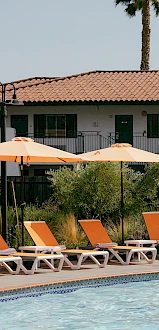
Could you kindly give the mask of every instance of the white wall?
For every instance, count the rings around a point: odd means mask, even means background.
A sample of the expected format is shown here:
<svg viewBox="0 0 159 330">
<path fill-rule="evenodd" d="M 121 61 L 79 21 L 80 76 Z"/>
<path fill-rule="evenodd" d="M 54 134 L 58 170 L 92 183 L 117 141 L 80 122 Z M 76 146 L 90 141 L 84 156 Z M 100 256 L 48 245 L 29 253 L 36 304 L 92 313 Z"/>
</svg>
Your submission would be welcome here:
<svg viewBox="0 0 159 330">
<path fill-rule="evenodd" d="M 94 105 L 83 105 L 69 106 L 66 105 L 62 106 L 8 106 L 7 126 L 10 127 L 10 114 L 28 114 L 28 127 L 29 133 L 33 133 L 33 114 L 65 114 L 72 113 L 77 114 L 78 126 L 78 131 L 101 131 L 102 135 L 106 136 L 108 132 L 115 132 L 115 115 L 133 115 L 133 119 L 134 123 L 133 126 L 134 134 L 141 133 L 145 130 L 147 130 L 147 117 L 142 117 L 142 111 L 146 111 L 147 114 L 152 113 L 159 113 L 159 105 L 102 105 L 98 106 Z M 96 122 L 97 127 L 94 126 Z"/>
<path fill-rule="evenodd" d="M 20 176 L 20 172 L 19 165 L 18 163 L 8 162 L 6 164 L 7 176 Z M 7 127 L 6 130 L 6 141 L 8 141 L 15 137 L 15 130 L 12 128 Z M 1 172 L 1 161 L 0 163 L 0 174 Z M 0 130 L 0 138 L 1 136 L 1 128 Z"/>
<path fill-rule="evenodd" d="M 10 114 L 28 114 L 28 132 L 32 135 L 34 130 L 33 115 L 36 114 L 77 114 L 77 130 L 84 132 L 84 131 L 95 132 L 99 131 L 102 136 L 107 137 L 111 131 L 111 133 L 115 133 L 115 115 L 133 115 L 133 135 L 142 136 L 144 131 L 144 135 L 146 136 L 147 130 L 147 116 L 143 116 L 142 112 L 146 110 L 147 114 L 153 113 L 152 114 L 159 113 L 159 105 L 95 105 L 64 105 L 62 106 L 8 106 L 7 109 L 8 111 L 7 126 L 10 126 Z M 153 148 L 154 139 L 147 139 L 146 143 L 147 144 L 142 146 L 148 150 Z M 49 144 L 49 140 L 44 142 Z M 143 143 L 145 144 L 145 137 Z M 60 144 L 63 144 L 62 140 Z"/>
</svg>

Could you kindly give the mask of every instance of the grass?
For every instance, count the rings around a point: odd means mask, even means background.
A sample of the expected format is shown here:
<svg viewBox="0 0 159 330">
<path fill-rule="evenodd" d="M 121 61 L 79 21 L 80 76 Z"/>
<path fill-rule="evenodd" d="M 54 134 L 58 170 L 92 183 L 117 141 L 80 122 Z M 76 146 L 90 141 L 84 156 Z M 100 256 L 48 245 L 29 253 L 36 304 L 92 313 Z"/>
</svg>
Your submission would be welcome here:
<svg viewBox="0 0 159 330">
<path fill-rule="evenodd" d="M 31 220 L 33 221 L 37 221 L 41 220 L 45 221 L 55 236 L 59 244 L 64 244 L 69 247 L 82 246 L 87 246 L 88 240 L 85 234 L 72 213 L 65 215 L 61 212 L 56 212 L 56 209 L 54 207 L 50 208 L 45 207 L 41 208 L 34 206 L 26 206 L 24 212 L 24 220 L 27 221 Z M 124 219 L 124 239 L 147 239 L 149 238 L 147 230 L 142 215 L 135 216 L 137 217 L 132 216 L 127 219 Z M 13 208 L 8 207 L 7 213 L 8 223 L 8 241 L 9 245 L 17 249 L 20 244 L 21 246 L 21 222 L 19 221 L 19 227 L 18 227 Z M 112 241 L 121 244 L 122 231 L 121 228 L 121 221 L 116 224 L 109 218 L 104 224 L 109 235 Z M 25 245 L 34 245 L 29 235 L 25 229 Z M 21 211 L 18 207 L 19 220 L 20 220 L 21 216 Z M 0 215 L 0 234 L 1 230 L 2 220 Z"/>
<path fill-rule="evenodd" d="M 66 246 L 73 247 L 77 246 L 78 245 L 83 245 L 87 244 L 87 239 L 85 234 L 79 226 L 73 214 L 72 213 L 67 215 L 61 220 L 61 224 L 59 226 L 59 223 L 56 229 L 55 227 L 56 237 L 58 241 L 59 242 L 66 245 Z"/>
<path fill-rule="evenodd" d="M 143 219 L 142 217 L 138 216 L 137 218 L 133 217 L 131 217 L 128 219 L 124 219 L 124 238 L 125 240 L 132 239 L 130 240 L 139 239 L 149 239 L 148 233 Z M 122 224 L 120 219 L 120 222 L 118 224 L 114 224 L 111 219 L 107 220 L 105 227 L 112 241 L 117 243 L 120 244 L 122 243 L 121 236 L 122 238 Z"/>
</svg>

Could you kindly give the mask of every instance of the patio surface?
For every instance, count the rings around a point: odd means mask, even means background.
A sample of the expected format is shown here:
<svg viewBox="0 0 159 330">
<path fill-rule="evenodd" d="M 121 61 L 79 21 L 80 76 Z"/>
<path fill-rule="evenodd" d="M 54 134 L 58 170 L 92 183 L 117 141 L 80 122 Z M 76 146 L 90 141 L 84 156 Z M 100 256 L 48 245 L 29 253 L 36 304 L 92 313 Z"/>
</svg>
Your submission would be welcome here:
<svg viewBox="0 0 159 330">
<path fill-rule="evenodd" d="M 151 273 L 155 273 L 153 272 L 159 273 L 159 260 L 156 260 L 154 264 L 149 264 L 143 260 L 139 262 L 130 263 L 130 265 L 122 265 L 117 263 L 111 262 L 104 268 L 100 268 L 95 264 L 91 262 L 85 262 L 80 270 L 71 270 L 70 268 L 64 267 L 61 272 L 54 272 L 46 267 L 45 269 L 39 268 L 34 275 L 26 275 L 21 272 L 20 275 L 12 275 L 7 272 L 0 270 L 0 291 L 5 291 L 5 290 L 22 288 L 43 285 L 53 284 L 59 282 L 63 282 L 80 280 L 96 278 L 116 276 L 125 275 L 136 274 Z"/>
</svg>

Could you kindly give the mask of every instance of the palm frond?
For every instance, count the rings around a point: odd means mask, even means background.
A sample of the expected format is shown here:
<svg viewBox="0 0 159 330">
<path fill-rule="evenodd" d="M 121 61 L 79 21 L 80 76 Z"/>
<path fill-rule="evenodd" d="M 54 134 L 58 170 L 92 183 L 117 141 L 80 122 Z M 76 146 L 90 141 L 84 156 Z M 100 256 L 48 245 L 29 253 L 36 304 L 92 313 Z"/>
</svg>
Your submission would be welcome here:
<svg viewBox="0 0 159 330">
<path fill-rule="evenodd" d="M 143 0 L 135 0 L 135 5 L 137 10 L 141 10 L 143 6 Z"/>
<path fill-rule="evenodd" d="M 127 5 L 132 1 L 130 0 L 115 0 L 116 7 L 119 3 L 120 4 Z"/>
<path fill-rule="evenodd" d="M 159 1 L 157 0 L 151 0 L 152 5 L 156 14 L 157 17 L 159 14 Z"/>
<path fill-rule="evenodd" d="M 132 17 L 135 16 L 138 9 L 136 6 L 136 3 L 130 3 L 132 4 L 128 4 L 127 9 L 126 7 L 125 11 L 128 15 Z"/>
<path fill-rule="evenodd" d="M 125 5 L 126 6 L 125 10 L 128 15 L 132 17 L 135 16 L 137 11 L 142 9 L 143 5 L 143 0 L 115 0 L 116 7 L 119 4 Z M 154 0 L 156 1 L 158 0 Z"/>
</svg>

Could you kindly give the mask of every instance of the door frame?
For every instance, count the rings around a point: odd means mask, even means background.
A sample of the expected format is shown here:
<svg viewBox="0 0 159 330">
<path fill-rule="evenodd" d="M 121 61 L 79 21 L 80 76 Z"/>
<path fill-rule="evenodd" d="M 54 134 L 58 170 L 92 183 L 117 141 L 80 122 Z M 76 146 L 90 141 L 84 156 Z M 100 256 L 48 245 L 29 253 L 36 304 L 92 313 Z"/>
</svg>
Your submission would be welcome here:
<svg viewBox="0 0 159 330">
<path fill-rule="evenodd" d="M 127 115 L 123 114 L 125 115 L 115 115 L 115 143 L 130 143 L 133 147 L 133 115 Z M 118 117 L 123 117 L 123 119 L 125 119 L 129 117 L 130 119 L 131 117 L 130 125 L 131 123 L 131 134 L 129 136 L 131 141 L 127 141 L 119 142 L 116 137 L 117 135 L 117 126 L 116 128 L 117 124 L 117 118 L 120 118 Z M 119 133 L 120 135 L 120 132 Z"/>
</svg>

